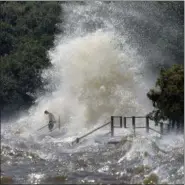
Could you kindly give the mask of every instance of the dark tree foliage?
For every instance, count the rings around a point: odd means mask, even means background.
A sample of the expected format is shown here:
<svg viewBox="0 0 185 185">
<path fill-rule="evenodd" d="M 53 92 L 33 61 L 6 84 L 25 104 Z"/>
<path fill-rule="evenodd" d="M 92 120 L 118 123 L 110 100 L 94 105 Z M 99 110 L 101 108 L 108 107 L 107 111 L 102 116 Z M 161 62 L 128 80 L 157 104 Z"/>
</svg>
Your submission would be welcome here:
<svg viewBox="0 0 185 185">
<path fill-rule="evenodd" d="M 59 2 L 0 2 L 0 18 L 1 16 L 0 25 L 1 29 L 0 36 L 0 72 L 1 76 L 0 101 L 1 111 L 5 112 L 9 112 L 13 113 L 15 110 L 19 110 L 23 108 L 28 107 L 33 103 L 34 99 L 34 93 L 38 90 L 42 90 L 44 85 L 41 78 L 41 73 L 42 69 L 49 67 L 50 63 L 47 57 L 47 52 L 53 45 L 54 35 L 60 32 L 56 25 L 57 23 L 61 22 L 60 16 L 61 14 L 61 6 Z"/>
<path fill-rule="evenodd" d="M 173 65 L 171 68 L 167 69 L 163 69 L 161 70 L 159 78 L 157 80 L 155 89 L 151 89 L 147 94 L 148 97 L 153 103 L 154 108 L 155 106 L 154 115 L 153 119 L 157 121 L 169 119 L 170 120 L 178 122 L 176 123 L 183 122 L 184 118 L 184 66 L 182 65 Z"/>
</svg>

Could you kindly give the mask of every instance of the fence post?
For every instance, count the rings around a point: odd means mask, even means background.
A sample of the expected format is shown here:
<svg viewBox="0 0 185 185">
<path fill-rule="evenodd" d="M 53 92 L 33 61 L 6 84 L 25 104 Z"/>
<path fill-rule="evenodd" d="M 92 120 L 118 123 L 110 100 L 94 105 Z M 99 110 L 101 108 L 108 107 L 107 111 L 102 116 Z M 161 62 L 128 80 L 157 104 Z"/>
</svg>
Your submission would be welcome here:
<svg viewBox="0 0 185 185">
<path fill-rule="evenodd" d="M 126 117 L 124 117 L 124 128 L 126 128 Z"/>
<path fill-rule="evenodd" d="M 170 133 L 170 124 L 171 123 L 167 124 L 167 133 Z"/>
<path fill-rule="evenodd" d="M 133 115 L 132 120 L 132 124 L 134 132 L 134 136 L 135 134 L 135 117 Z"/>
<path fill-rule="evenodd" d="M 163 133 L 163 122 L 160 122 L 160 131 L 162 135 Z"/>
<path fill-rule="evenodd" d="M 180 125 L 181 133 L 185 134 L 184 133 L 184 124 L 185 123 L 181 122 L 181 127 Z"/>
<path fill-rule="evenodd" d="M 176 133 L 179 133 L 180 131 L 180 122 L 176 122 L 177 127 L 176 128 Z"/>
<path fill-rule="evenodd" d="M 114 117 L 112 115 L 111 118 L 111 136 L 114 136 L 114 125 L 113 121 Z"/>
<path fill-rule="evenodd" d="M 120 116 L 120 128 L 122 128 L 122 116 Z"/>
<path fill-rule="evenodd" d="M 175 125 L 175 121 L 173 119 L 171 125 L 172 123 L 172 131 L 174 131 Z"/>
<path fill-rule="evenodd" d="M 76 138 L 76 143 L 79 143 L 80 139 L 78 138 Z"/>
<path fill-rule="evenodd" d="M 146 132 L 149 133 L 149 118 L 150 117 L 146 116 Z"/>
</svg>

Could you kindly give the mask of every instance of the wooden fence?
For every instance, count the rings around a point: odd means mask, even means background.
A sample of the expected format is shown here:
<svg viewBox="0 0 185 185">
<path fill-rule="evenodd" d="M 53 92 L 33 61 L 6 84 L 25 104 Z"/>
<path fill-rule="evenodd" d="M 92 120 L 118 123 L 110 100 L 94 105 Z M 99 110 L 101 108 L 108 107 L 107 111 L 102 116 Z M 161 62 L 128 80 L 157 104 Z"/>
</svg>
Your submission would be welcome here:
<svg viewBox="0 0 185 185">
<path fill-rule="evenodd" d="M 82 138 L 86 137 L 91 134 L 100 129 L 110 124 L 110 132 L 112 137 L 113 137 L 115 132 L 115 128 L 132 128 L 134 132 L 134 136 L 136 132 L 136 129 L 144 129 L 144 127 L 147 133 L 149 133 L 151 129 L 152 131 L 162 135 L 170 133 L 173 130 L 179 131 L 180 130 L 184 132 L 184 131 L 183 123 L 180 127 L 182 127 L 183 128 L 179 128 L 179 126 L 177 128 L 176 129 L 174 124 L 170 125 L 171 124 L 165 124 L 162 122 L 160 122 L 155 126 L 159 128 L 159 129 L 160 130 L 153 129 L 155 128 L 150 127 L 150 119 L 148 116 L 133 116 L 129 117 L 117 116 L 111 116 L 111 121 L 99 127 L 78 138 L 76 138 L 76 140 L 72 142 L 72 144 L 76 143 L 80 143 L 79 142 Z M 136 119 L 142 119 L 140 118 L 145 119 L 145 126 L 136 126 Z M 115 118 L 119 119 L 119 123 L 117 126 L 115 123 Z M 126 121 L 129 119 L 133 120 L 131 125 Z M 154 122 L 151 124 L 155 124 Z M 164 127 L 165 125 L 166 127 L 166 128 Z M 159 123 L 159 127 L 158 126 Z"/>
<path fill-rule="evenodd" d="M 140 129 L 145 128 L 147 133 L 149 133 L 149 130 L 152 130 L 157 133 L 162 135 L 164 132 L 164 125 L 161 121 L 160 126 L 160 131 L 154 129 L 150 127 L 149 118 L 150 117 L 144 116 L 135 116 L 129 117 L 115 116 L 111 116 L 111 136 L 114 136 L 114 128 L 123 128 L 121 127 L 128 128 L 132 128 L 134 132 L 134 136 L 135 135 L 136 129 Z M 136 126 L 136 119 L 141 119 L 139 118 L 145 119 L 145 126 Z M 120 122 L 120 126 L 119 127 L 115 126 L 114 119 L 115 118 L 119 118 Z M 127 119 L 132 119 L 132 127 L 128 126 Z"/>
</svg>

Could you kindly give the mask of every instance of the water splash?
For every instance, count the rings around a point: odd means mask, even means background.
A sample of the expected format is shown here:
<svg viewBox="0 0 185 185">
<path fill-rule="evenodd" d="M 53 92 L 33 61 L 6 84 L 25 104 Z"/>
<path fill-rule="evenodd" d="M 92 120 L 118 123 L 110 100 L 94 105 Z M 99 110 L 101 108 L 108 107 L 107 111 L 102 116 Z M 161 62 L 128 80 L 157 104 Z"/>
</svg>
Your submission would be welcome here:
<svg viewBox="0 0 185 185">
<path fill-rule="evenodd" d="M 114 34 L 110 32 L 104 32 L 101 30 L 98 31 L 88 34 L 83 37 L 78 37 L 65 43 L 57 45 L 54 50 L 50 51 L 50 57 L 53 67 L 48 70 L 43 72 L 43 77 L 50 80 L 50 85 L 57 84 L 52 93 L 39 98 L 36 105 L 30 109 L 30 113 L 28 118 L 22 119 L 27 122 L 30 128 L 37 129 L 45 122 L 43 113 L 45 109 L 50 111 L 61 118 L 63 124 L 63 122 L 70 127 L 70 131 L 74 130 L 75 132 L 86 126 L 96 124 L 101 122 L 112 115 L 116 115 L 120 114 L 125 115 L 141 115 L 145 113 L 145 106 L 138 101 L 142 94 L 138 95 L 136 89 L 142 90 L 143 87 L 140 83 L 141 75 L 139 74 L 141 67 L 124 53 L 119 46 L 119 42 Z M 143 92 L 142 98 L 145 94 Z"/>
<path fill-rule="evenodd" d="M 68 160 L 64 160 L 64 152 L 70 153 L 83 151 L 90 162 L 91 156 L 85 152 L 97 151 L 102 144 L 100 141 L 104 139 L 108 129 L 99 132 L 83 142 L 80 146 L 72 147 L 65 144 L 70 142 L 78 136 L 109 119 L 111 115 L 124 115 L 128 116 L 139 115 L 144 115 L 150 111 L 152 107 L 146 96 L 149 89 L 155 82 L 156 75 L 148 68 L 148 64 L 156 62 L 156 65 L 163 63 L 174 57 L 163 48 L 164 42 L 167 46 L 166 35 L 172 40 L 179 34 L 173 35 L 174 28 L 180 28 L 174 21 L 165 23 L 166 18 L 162 12 L 157 8 L 155 3 L 148 3 L 143 2 L 139 3 L 129 2 L 108 3 L 100 2 L 84 3 L 86 4 L 72 3 L 65 3 L 62 5 L 63 9 L 63 22 L 61 26 L 64 32 L 60 35 L 56 36 L 55 47 L 50 50 L 48 54 L 50 60 L 53 66 L 49 70 L 44 70 L 42 75 L 44 79 L 48 80 L 49 84 L 45 87 L 47 91 L 43 96 L 39 96 L 36 101 L 34 106 L 29 109 L 28 115 L 24 115 L 18 120 L 7 126 L 3 125 L 3 142 L 12 148 L 24 148 L 38 154 L 41 159 L 51 161 L 58 160 L 66 167 L 65 170 L 69 170 L 70 164 L 73 171 L 77 159 L 70 156 L 72 161 L 69 165 Z M 166 164 L 168 160 L 178 161 L 178 157 L 174 153 L 175 150 L 180 156 L 184 140 L 180 135 L 179 150 L 173 144 L 172 140 L 165 138 L 160 142 L 155 140 L 154 136 L 148 137 L 143 134 L 141 138 L 136 138 L 132 143 L 130 150 L 124 156 L 122 150 L 105 150 L 105 155 L 113 166 L 106 166 L 104 161 L 98 158 L 101 154 L 92 156 L 103 163 L 90 166 L 89 169 L 102 169 L 103 165 L 107 167 L 105 172 L 112 173 L 108 170 L 113 168 L 119 162 L 132 167 L 136 164 L 143 164 L 147 163 L 157 173 L 164 172 L 160 178 L 166 178 L 170 182 L 177 182 L 174 177 L 170 176 L 174 168 L 182 177 L 182 168 L 179 163 L 173 167 Z M 47 118 L 43 113 L 46 109 L 52 112 L 56 117 L 60 116 L 62 126 L 65 126 L 66 132 L 55 132 L 53 136 L 49 135 L 47 128 L 41 133 L 35 131 L 48 122 Z M 169 148 L 169 153 L 163 155 L 163 160 L 158 154 L 152 146 L 153 142 L 164 149 Z M 148 159 L 144 161 L 142 157 L 146 150 L 149 155 Z M 123 169 L 119 168 L 119 164 L 116 169 L 122 174 Z M 165 166 L 172 170 L 165 170 Z M 158 39 L 156 32 L 160 35 Z M 144 29 L 139 25 L 144 25 Z M 34 176 L 30 174 L 30 179 Z M 127 135 L 126 130 L 123 134 Z M 164 30 L 159 33 L 158 30 Z M 148 28 L 151 32 L 147 32 Z"/>
</svg>

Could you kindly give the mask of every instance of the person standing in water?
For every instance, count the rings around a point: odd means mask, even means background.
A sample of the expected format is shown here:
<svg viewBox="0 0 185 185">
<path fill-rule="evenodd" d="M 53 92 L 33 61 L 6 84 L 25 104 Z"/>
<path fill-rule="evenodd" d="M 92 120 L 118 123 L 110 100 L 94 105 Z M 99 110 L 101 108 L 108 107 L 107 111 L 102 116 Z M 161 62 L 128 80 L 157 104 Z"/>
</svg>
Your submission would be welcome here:
<svg viewBox="0 0 185 185">
<path fill-rule="evenodd" d="M 46 110 L 45 109 L 44 114 L 48 115 L 49 119 L 48 128 L 51 132 L 53 128 L 55 123 L 56 123 L 56 119 L 55 119 L 54 115 Z"/>
</svg>

